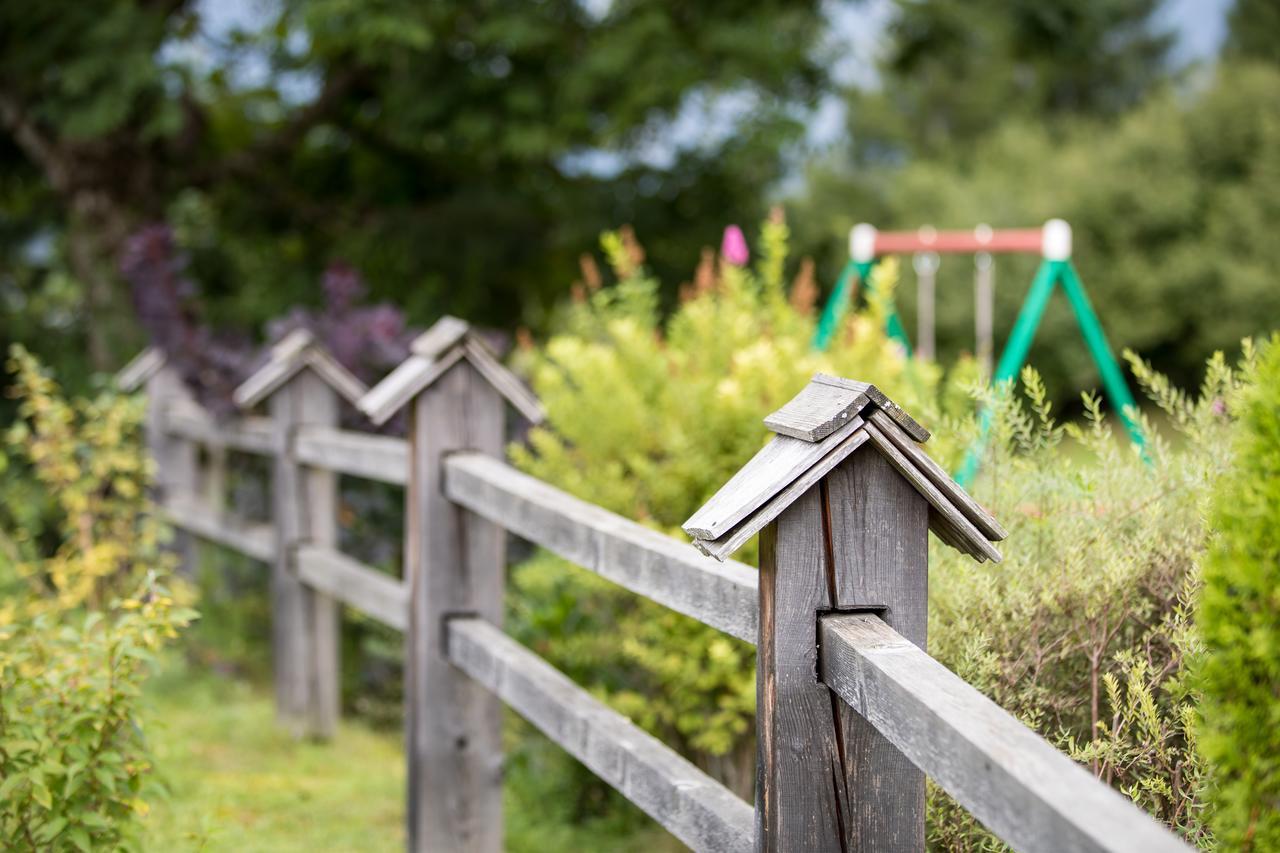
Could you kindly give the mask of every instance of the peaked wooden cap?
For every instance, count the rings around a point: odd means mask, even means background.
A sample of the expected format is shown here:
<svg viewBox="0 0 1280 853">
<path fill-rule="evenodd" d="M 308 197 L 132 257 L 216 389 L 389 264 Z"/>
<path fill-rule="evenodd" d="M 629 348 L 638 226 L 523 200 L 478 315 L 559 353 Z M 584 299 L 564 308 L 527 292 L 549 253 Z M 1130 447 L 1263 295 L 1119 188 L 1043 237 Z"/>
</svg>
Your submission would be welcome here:
<svg viewBox="0 0 1280 853">
<path fill-rule="evenodd" d="M 116 385 L 122 390 L 129 393 L 139 390 L 166 363 L 166 355 L 161 349 L 155 346 L 149 346 L 138 354 L 116 373 L 115 378 Z"/>
<path fill-rule="evenodd" d="M 354 405 L 366 392 L 366 386 L 337 361 L 320 345 L 311 331 L 298 329 L 289 333 L 271 348 L 268 360 L 235 389 L 233 401 L 241 408 L 251 408 L 267 398 L 302 370 L 311 368 L 341 396 Z"/>
<path fill-rule="evenodd" d="M 982 561 L 1002 559 L 992 543 L 1008 536 L 1004 528 L 918 446 L 930 434 L 907 413 L 871 384 L 819 374 L 789 402 L 764 420 L 775 436 L 682 526 L 700 550 L 723 561 L 862 445 L 869 443 L 930 503 L 930 529 L 949 545 Z"/>
<path fill-rule="evenodd" d="M 374 424 L 382 424 L 458 362 L 465 359 L 523 416 L 533 424 L 541 423 L 545 414 L 540 402 L 513 373 L 503 366 L 496 356 L 464 320 L 445 315 L 412 343 L 410 356 L 361 398 L 356 405 Z"/>
</svg>

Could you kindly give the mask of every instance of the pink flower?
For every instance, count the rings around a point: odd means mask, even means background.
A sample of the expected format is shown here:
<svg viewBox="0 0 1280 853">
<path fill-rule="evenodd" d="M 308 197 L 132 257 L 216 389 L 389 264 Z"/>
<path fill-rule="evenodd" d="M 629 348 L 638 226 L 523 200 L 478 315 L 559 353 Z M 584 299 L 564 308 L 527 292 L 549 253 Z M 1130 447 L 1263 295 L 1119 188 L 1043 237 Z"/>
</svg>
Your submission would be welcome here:
<svg viewBox="0 0 1280 853">
<path fill-rule="evenodd" d="M 745 266 L 750 258 L 749 250 L 742 230 L 736 225 L 730 225 L 725 228 L 720 253 L 723 260 L 734 266 Z"/>
</svg>

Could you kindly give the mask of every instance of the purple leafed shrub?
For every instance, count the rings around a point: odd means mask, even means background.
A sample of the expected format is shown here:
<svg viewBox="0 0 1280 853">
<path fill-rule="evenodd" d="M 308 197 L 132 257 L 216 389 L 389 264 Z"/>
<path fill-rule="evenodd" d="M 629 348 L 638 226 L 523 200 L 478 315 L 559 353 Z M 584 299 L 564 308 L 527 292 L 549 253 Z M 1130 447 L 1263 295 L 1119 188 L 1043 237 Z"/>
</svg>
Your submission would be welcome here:
<svg viewBox="0 0 1280 853">
<path fill-rule="evenodd" d="M 155 223 L 138 231 L 128 240 L 120 260 L 121 273 L 130 282 L 135 310 L 153 345 L 161 349 L 189 387 L 197 401 L 219 416 L 236 412 L 232 397 L 234 390 L 261 361 L 263 355 L 246 336 L 213 329 L 203 322 L 197 285 L 187 274 L 189 259 L 177 244 L 171 227 Z M 409 355 L 409 344 L 418 331 L 408 326 L 402 313 L 390 304 L 361 305 L 368 290 L 358 272 L 345 262 L 332 262 L 321 279 L 325 303 L 320 310 L 297 307 L 266 325 L 268 346 L 297 328 L 309 329 L 337 360 L 368 384 L 375 381 Z"/>
</svg>

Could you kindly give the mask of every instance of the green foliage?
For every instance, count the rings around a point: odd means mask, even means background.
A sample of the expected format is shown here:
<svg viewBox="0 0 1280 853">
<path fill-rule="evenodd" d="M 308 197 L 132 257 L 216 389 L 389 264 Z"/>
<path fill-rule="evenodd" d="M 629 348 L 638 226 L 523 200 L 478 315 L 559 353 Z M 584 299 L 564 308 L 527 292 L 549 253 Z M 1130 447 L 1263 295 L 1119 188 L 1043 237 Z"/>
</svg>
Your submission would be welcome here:
<svg viewBox="0 0 1280 853">
<path fill-rule="evenodd" d="M 658 283 L 641 264 L 642 253 L 629 233 L 604 235 L 603 246 L 618 283 L 584 292 L 563 318 L 563 328 L 541 351 L 524 354 L 534 387 L 549 412 L 547 424 L 530 432 L 528 446 L 511 448 L 517 466 L 578 496 L 679 537 L 679 525 L 760 447 L 767 437 L 761 416 L 784 403 L 818 370 L 871 380 L 917 411 L 933 397 L 936 370 L 908 359 L 882 334 L 880 317 L 851 315 L 828 353 L 812 352 L 813 316 L 787 301 L 783 276 L 788 231 L 779 216 L 763 225 L 762 253 L 753 270 L 705 259 L 686 298 L 664 324 L 656 313 Z M 542 554 L 518 568 L 514 575 L 513 620 L 524 639 L 581 682 L 595 687 L 622 711 L 685 750 L 741 792 L 749 794 L 754 774 L 751 741 L 755 702 L 754 649 Z M 887 264 L 880 273 L 879 286 L 889 292 L 894 268 Z M 743 557 L 754 560 L 754 543 Z"/>
<path fill-rule="evenodd" d="M 45 552 L 25 527 L 4 535 L 0 563 L 0 681 L 0 841 L 11 850 L 90 850 L 132 845 L 138 816 L 147 813 L 143 787 L 151 769 L 139 711 L 139 692 L 153 654 L 193 617 L 165 586 L 170 560 L 160 552 L 163 530 L 148 509 L 145 493 L 151 475 L 137 436 L 141 410 L 139 401 L 104 393 L 91 400 L 65 401 L 56 385 L 25 350 L 13 348 L 11 362 L 22 419 L 8 430 L 8 445 L 30 465 L 30 478 L 57 506 L 57 546 Z"/>
<path fill-rule="evenodd" d="M 1270 234 L 1280 209 L 1280 68 L 1226 65 L 1196 89 L 1158 94 L 1117 120 L 1074 119 L 1048 128 L 1039 120 L 1011 120 L 995 126 L 980 141 L 885 172 L 851 171 L 842 165 L 816 171 L 810 181 L 814 189 L 795 218 L 808 228 L 800 241 L 805 251 L 826 251 L 828 276 L 842 264 L 849 226 L 862 219 L 883 228 L 915 228 L 926 221 L 940 228 L 971 228 L 983 221 L 998 227 L 1034 226 L 1053 216 L 1067 219 L 1075 231 L 1075 262 L 1113 346 L 1138 350 L 1185 387 L 1197 383 L 1202 363 L 1216 350 L 1231 348 L 1244 337 L 1269 333 L 1272 318 L 1280 315 L 1280 293 L 1273 285 L 1280 262 L 1280 245 Z M 1062 403 L 1073 401 L 1077 390 L 1098 386 L 1099 379 L 1064 300 L 1056 296 L 1045 314 L 1030 356 Z M 944 364 L 973 347 L 973 267 L 969 257 L 944 258 L 938 274 L 936 310 L 940 357 Z M 998 258 L 995 329 L 998 341 L 1012 326 L 1039 258 Z M 915 287 L 903 284 L 898 299 L 908 329 L 915 329 Z"/>
<path fill-rule="evenodd" d="M 879 59 L 880 82 L 876 89 L 852 93 L 851 134 L 858 160 L 891 161 L 909 155 L 949 155 L 968 147 L 1009 117 L 1051 119 L 1067 115 L 1113 115 L 1135 104 L 1167 74 L 1163 65 L 1174 38 L 1157 28 L 1152 16 L 1161 4 L 1156 0 L 1095 0 L 1085 3 L 1063 0 L 897 0 Z"/>
<path fill-rule="evenodd" d="M 1210 361 L 1199 392 L 1188 396 L 1134 355 L 1130 368 L 1161 413 L 1159 428 L 1148 421 L 1150 465 L 1112 429 L 1095 395 L 1084 395 L 1085 423 L 1057 423 L 1046 384 L 1029 368 L 1023 375 L 1024 395 L 998 394 L 975 385 L 968 362 L 941 385 L 934 367 L 906 360 L 881 332 L 883 300 L 849 317 L 829 354 L 809 350 L 813 319 L 784 299 L 780 273 L 786 227 L 773 220 L 770 252 L 751 270 L 706 264 L 665 326 L 653 319 L 653 288 L 627 235 L 609 235 L 604 243 L 619 283 L 583 293 L 544 350 L 523 354 L 550 420 L 511 452 L 517 465 L 584 498 L 679 537 L 678 525 L 757 450 L 766 436 L 760 420 L 821 369 L 876 382 L 934 428 L 929 452 L 954 467 L 978 429 L 969 389 L 994 409 L 992 434 L 975 494 L 1011 531 L 1001 564 L 979 564 L 931 539 L 931 653 L 1196 845 L 1212 842 L 1204 820 L 1206 771 L 1196 749 L 1195 692 L 1185 672 L 1200 648 L 1187 616 L 1206 539 L 1204 497 L 1232 463 L 1223 448 L 1243 379 L 1220 355 Z M 752 650 L 541 553 L 515 571 L 512 621 L 526 642 L 743 793 L 751 790 Z M 939 849 L 964 850 L 996 842 L 961 809 L 936 791 L 930 796 L 931 840 Z M 891 264 L 881 267 L 880 291 L 892 290 Z M 738 556 L 754 561 L 754 543 Z"/>
<path fill-rule="evenodd" d="M 1274 337 L 1256 364 L 1256 381 L 1250 393 L 1231 408 L 1241 421 L 1233 448 L 1240 465 L 1216 484 L 1211 520 L 1217 535 L 1204 566 L 1204 582 L 1199 602 L 1198 621 L 1205 654 L 1198 673 L 1203 700 L 1199 710 L 1202 728 L 1201 748 L 1213 774 L 1211 825 L 1225 849 L 1259 851 L 1280 849 L 1280 346 Z"/>
<path fill-rule="evenodd" d="M 1200 647 L 1189 619 L 1189 603 L 1199 582 L 1197 565 L 1209 535 L 1204 519 L 1206 496 L 1231 467 L 1232 455 L 1222 451 L 1232 426 L 1229 415 L 1244 386 L 1252 351 L 1247 347 L 1241 370 L 1230 369 L 1220 354 L 1210 360 L 1198 394 L 1187 395 L 1130 353 L 1130 367 L 1175 436 L 1171 441 L 1144 418 L 1144 430 L 1152 438 L 1149 465 L 1106 424 L 1097 396 L 1084 395 L 1085 424 L 1056 424 L 1046 389 L 1033 369 L 1024 370 L 1025 404 L 1014 397 L 989 399 L 997 408 L 994 442 L 974 494 L 1009 527 L 1002 564 L 976 564 L 935 542 L 931 542 L 930 653 L 1193 843 L 1206 847 L 1213 841 L 1204 820 L 1206 772 L 1198 753 L 1194 717 L 1197 698 L 1187 672 Z M 931 837 L 943 849 L 966 850 L 993 840 L 962 810 L 937 793 L 931 799 Z"/>
</svg>

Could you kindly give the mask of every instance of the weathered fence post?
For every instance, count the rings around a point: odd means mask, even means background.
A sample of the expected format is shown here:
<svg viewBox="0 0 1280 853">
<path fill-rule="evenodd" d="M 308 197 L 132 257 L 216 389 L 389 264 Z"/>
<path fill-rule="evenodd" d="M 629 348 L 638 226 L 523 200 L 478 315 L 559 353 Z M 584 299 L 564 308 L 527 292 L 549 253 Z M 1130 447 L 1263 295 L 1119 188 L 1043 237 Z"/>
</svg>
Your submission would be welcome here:
<svg viewBox="0 0 1280 853">
<path fill-rule="evenodd" d="M 319 347 L 308 331 L 293 331 L 272 349 L 271 358 L 235 391 L 236 404 L 247 410 L 267 400 L 273 425 L 272 515 L 277 539 L 271 578 L 273 673 L 278 718 L 298 736 L 330 737 L 339 717 L 339 612 L 336 600 L 301 583 L 296 570 L 296 550 L 302 543 L 334 545 L 336 534 L 336 478 L 332 473 L 304 468 L 297 460 L 292 439 L 301 425 L 337 426 L 339 397 L 355 403 L 366 388 Z"/>
<path fill-rule="evenodd" d="M 505 533 L 502 528 L 450 502 L 442 492 L 443 458 L 451 452 L 470 449 L 501 457 L 505 438 L 504 397 L 528 416 L 538 416 L 537 404 L 461 321 L 446 316 L 414 342 L 411 356 L 365 396 L 358 407 L 378 425 L 404 407 L 409 406 L 410 465 L 406 506 L 405 572 L 411 598 L 406 660 L 406 718 L 409 777 L 407 820 L 411 851 L 487 853 L 503 849 L 501 700 L 447 662 L 444 622 L 452 616 L 478 616 L 495 625 L 502 625 L 505 563 Z"/>
<path fill-rule="evenodd" d="M 197 447 L 190 440 L 173 435 L 167 428 L 166 418 L 169 408 L 176 403 L 187 402 L 195 405 L 178 372 L 169 364 L 163 352 L 155 347 L 148 347 L 117 373 L 117 386 L 129 393 L 144 389 L 147 400 L 147 409 L 144 429 L 146 446 L 155 466 L 154 499 L 157 505 L 163 506 L 166 500 L 195 496 L 199 482 Z M 186 531 L 174 530 L 173 548 L 181 560 L 179 571 L 192 576 L 196 569 L 196 541 Z"/>
<path fill-rule="evenodd" d="M 924 457 L 913 442 L 927 440 L 928 432 L 871 385 L 819 374 L 798 396 L 764 421 L 777 436 L 684 525 L 700 549 L 721 559 L 758 531 L 760 535 L 757 727 L 756 848 L 762 851 L 922 851 L 924 847 L 924 775 L 859 714 L 818 679 L 820 616 L 835 611 L 871 611 L 921 649 L 925 645 L 927 621 L 927 535 L 931 526 L 946 540 L 983 559 L 999 559 L 998 552 L 953 503 L 962 499 L 998 539 L 1004 532 L 938 469 L 907 458 Z"/>
</svg>

